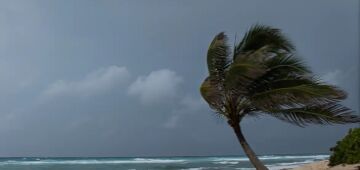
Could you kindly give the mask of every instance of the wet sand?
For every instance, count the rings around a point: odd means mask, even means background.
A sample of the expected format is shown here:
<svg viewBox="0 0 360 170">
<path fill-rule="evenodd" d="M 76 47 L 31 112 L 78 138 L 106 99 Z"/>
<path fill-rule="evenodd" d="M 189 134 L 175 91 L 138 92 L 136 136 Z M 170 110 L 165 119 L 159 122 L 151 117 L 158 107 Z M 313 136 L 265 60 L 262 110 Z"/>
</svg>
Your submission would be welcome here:
<svg viewBox="0 0 360 170">
<path fill-rule="evenodd" d="M 305 164 L 301 166 L 291 169 L 294 170 L 360 170 L 360 164 L 344 165 L 338 165 L 333 167 L 329 167 L 328 164 L 328 160 L 323 160 L 325 161 L 320 161 L 308 164 Z"/>
</svg>

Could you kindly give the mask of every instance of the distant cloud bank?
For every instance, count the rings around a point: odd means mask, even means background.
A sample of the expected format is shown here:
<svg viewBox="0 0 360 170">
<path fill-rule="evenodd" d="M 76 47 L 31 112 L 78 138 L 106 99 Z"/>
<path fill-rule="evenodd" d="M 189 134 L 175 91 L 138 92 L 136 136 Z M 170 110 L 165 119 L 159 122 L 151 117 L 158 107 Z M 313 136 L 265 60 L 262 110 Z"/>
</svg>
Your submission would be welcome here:
<svg viewBox="0 0 360 170">
<path fill-rule="evenodd" d="M 148 76 L 141 76 L 136 79 L 136 81 L 131 84 L 128 90 L 128 95 L 139 97 L 140 101 L 144 104 L 151 104 L 161 102 L 174 97 L 177 95 L 178 89 L 179 84 L 183 81 L 182 77 L 177 74 L 173 71 L 168 69 L 160 69 L 162 70 L 152 71 Z"/>
<path fill-rule="evenodd" d="M 110 66 L 106 68 L 101 68 L 90 73 L 86 75 L 83 79 L 75 81 L 58 80 L 49 86 L 42 94 L 46 97 L 50 97 L 67 96 L 71 95 L 84 96 L 89 96 L 97 94 L 104 92 L 117 85 L 126 81 L 130 76 L 130 75 L 126 67 L 114 66 Z"/>
</svg>

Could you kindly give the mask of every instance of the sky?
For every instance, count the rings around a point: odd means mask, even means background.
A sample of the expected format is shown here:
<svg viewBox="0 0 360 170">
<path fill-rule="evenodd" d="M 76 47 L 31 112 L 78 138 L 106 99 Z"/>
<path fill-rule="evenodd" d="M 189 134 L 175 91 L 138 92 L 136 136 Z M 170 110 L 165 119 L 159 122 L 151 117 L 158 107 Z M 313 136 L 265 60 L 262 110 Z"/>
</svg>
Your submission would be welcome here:
<svg viewBox="0 0 360 170">
<path fill-rule="evenodd" d="M 275 0 L 271 1 L 247 0 L 238 1 L 204 0 L 192 1 L 142 0 L 109 0 L 105 1 L 85 0 L 42 1 L 32 0 L 2 0 L 0 6 L 0 157 L 25 156 L 160 156 L 183 155 L 193 156 L 206 155 L 243 155 L 242 150 L 226 121 L 216 115 L 200 97 L 199 86 L 207 75 L 206 60 L 207 47 L 217 33 L 223 31 L 229 36 L 232 45 L 235 35 L 240 38 L 253 25 L 257 23 L 269 25 L 280 29 L 290 38 L 297 48 L 297 52 L 316 74 L 326 82 L 336 85 L 348 92 L 348 98 L 342 103 L 357 112 L 359 107 L 359 0 L 340 1 L 336 0 L 300 1 Z M 348 129 L 357 125 L 320 126 L 316 125 L 302 128 L 285 123 L 267 116 L 259 118 L 246 118 L 241 124 L 245 135 L 257 154 L 329 153 L 329 149 L 347 133 Z"/>
</svg>

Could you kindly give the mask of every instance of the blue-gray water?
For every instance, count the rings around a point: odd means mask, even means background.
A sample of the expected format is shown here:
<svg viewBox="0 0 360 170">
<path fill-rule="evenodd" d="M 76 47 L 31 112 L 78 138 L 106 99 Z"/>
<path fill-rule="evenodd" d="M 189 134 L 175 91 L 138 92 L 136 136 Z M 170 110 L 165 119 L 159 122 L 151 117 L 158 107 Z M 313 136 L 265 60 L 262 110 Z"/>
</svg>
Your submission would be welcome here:
<svg viewBox="0 0 360 170">
<path fill-rule="evenodd" d="M 242 169 L 246 170 L 251 169 L 251 165 L 246 157 L 238 156 L 219 156 L 215 157 L 149 157 L 127 158 L 93 158 L 95 157 L 87 158 L 50 158 L 42 157 L 20 158 L 0 158 L 0 170 L 15 170 L 68 170 L 146 170 L 169 170 L 173 169 L 180 170 L 209 170 L 218 169 L 227 170 Z M 270 155 L 266 156 L 260 156 L 260 159 L 271 169 L 279 169 L 290 168 L 295 166 L 320 160 L 327 159 L 329 155 Z"/>
</svg>

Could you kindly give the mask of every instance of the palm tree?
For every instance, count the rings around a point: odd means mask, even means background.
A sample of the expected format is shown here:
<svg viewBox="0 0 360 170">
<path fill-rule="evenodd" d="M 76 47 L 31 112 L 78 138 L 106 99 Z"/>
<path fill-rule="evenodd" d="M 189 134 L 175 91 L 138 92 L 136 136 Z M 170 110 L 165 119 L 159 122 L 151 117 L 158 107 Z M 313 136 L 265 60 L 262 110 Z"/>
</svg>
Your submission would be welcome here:
<svg viewBox="0 0 360 170">
<path fill-rule="evenodd" d="M 227 44 L 227 37 L 223 32 L 216 35 L 209 47 L 207 55 L 207 60 L 209 75 L 201 85 L 200 90 L 202 96 L 213 110 L 218 114 L 227 119 L 228 124 L 233 128 L 239 142 L 249 159 L 256 169 L 261 170 L 267 169 L 258 158 L 247 142 L 241 130 L 240 124 L 244 117 L 249 116 L 256 116 L 267 114 L 286 122 L 301 126 L 305 126 L 309 124 L 339 124 L 359 122 L 359 117 L 353 115 L 350 109 L 339 104 L 340 101 L 346 98 L 345 92 L 334 86 L 326 84 L 313 76 L 311 71 L 299 58 L 295 56 L 295 49 L 291 42 L 277 29 L 268 26 L 260 25 L 255 25 L 247 32 L 239 44 L 235 45 L 232 52 Z"/>
</svg>

